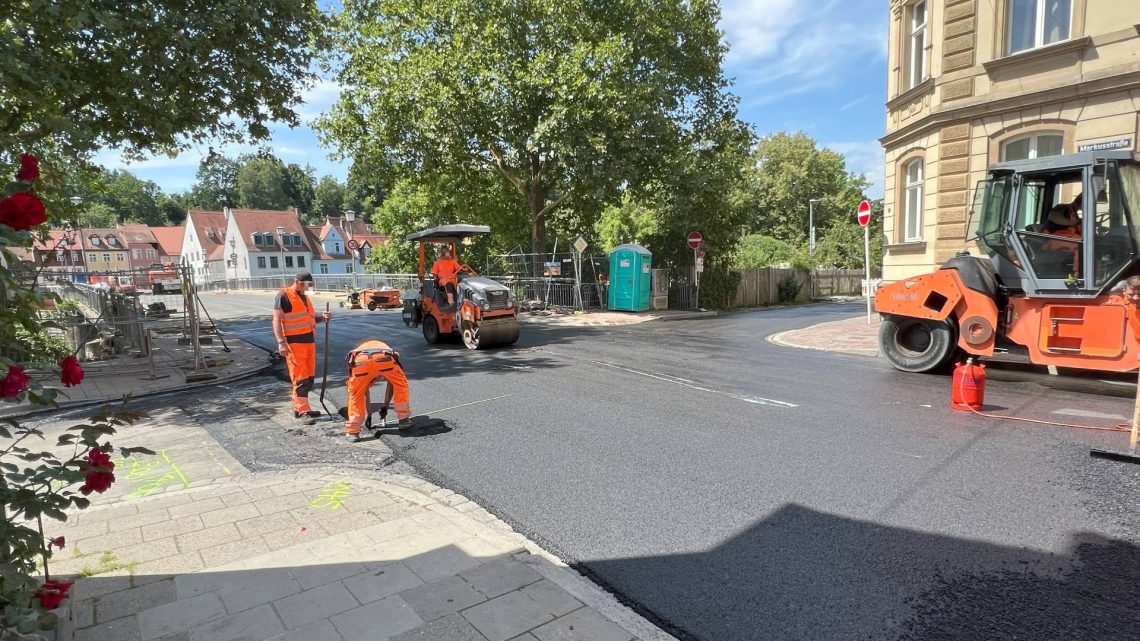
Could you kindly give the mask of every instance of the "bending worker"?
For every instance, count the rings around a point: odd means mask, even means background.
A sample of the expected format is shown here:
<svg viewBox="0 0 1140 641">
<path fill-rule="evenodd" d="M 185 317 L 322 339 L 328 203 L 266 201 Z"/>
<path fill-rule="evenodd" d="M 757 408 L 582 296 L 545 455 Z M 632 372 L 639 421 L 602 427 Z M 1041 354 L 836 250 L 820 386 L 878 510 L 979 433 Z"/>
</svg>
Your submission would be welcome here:
<svg viewBox="0 0 1140 641">
<path fill-rule="evenodd" d="M 446 246 L 440 249 L 440 256 L 433 264 L 431 272 L 437 281 L 437 286 L 446 291 L 449 306 L 454 305 L 458 276 L 461 266 L 451 255 L 451 248 Z"/>
<path fill-rule="evenodd" d="M 348 404 L 345 428 L 348 438 L 354 441 L 358 438 L 362 426 L 371 412 L 369 389 L 378 378 L 383 378 L 387 383 L 384 406 L 381 410 L 381 418 L 386 417 L 388 407 L 394 407 L 399 420 L 397 427 L 402 430 L 412 427 L 408 382 L 399 360 L 399 353 L 380 340 L 367 340 L 350 352 L 346 357 L 349 373 L 347 380 Z"/>
<path fill-rule="evenodd" d="M 282 288 L 277 295 L 274 306 L 272 325 L 277 342 L 278 353 L 286 359 L 292 387 L 291 397 L 294 417 L 304 425 L 312 425 L 319 414 L 310 407 L 308 397 L 314 386 L 316 370 L 315 324 L 319 322 L 326 322 L 332 318 L 328 311 L 317 317 L 306 293 L 314 286 L 313 278 L 310 272 L 302 272 L 296 276 L 293 286 Z"/>
</svg>

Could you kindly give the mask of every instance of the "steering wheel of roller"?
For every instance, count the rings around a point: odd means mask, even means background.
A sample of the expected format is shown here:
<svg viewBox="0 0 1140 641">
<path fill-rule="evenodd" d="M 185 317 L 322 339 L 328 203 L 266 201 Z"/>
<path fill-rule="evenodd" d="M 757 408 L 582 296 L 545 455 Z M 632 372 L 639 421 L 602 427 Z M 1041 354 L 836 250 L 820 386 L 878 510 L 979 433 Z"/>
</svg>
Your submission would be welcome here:
<svg viewBox="0 0 1140 641">
<path fill-rule="evenodd" d="M 477 276 L 478 274 L 468 265 L 464 263 L 459 267 L 459 273 L 466 273 L 470 276 Z"/>
</svg>

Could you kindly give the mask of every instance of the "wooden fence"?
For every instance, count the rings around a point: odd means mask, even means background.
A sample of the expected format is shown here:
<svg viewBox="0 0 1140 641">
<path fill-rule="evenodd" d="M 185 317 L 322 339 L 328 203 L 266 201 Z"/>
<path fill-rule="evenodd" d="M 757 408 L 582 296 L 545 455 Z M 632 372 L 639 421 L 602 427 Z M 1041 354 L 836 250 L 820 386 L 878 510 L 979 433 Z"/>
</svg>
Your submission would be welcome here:
<svg viewBox="0 0 1140 641">
<path fill-rule="evenodd" d="M 783 302 L 808 302 L 812 296 L 809 272 L 805 270 L 770 268 L 732 269 L 742 276 L 733 307 L 752 307 Z M 861 295 L 861 283 L 864 276 L 862 270 L 832 269 L 820 269 L 815 271 L 815 297 Z M 784 288 L 783 297 L 780 288 Z"/>
</svg>

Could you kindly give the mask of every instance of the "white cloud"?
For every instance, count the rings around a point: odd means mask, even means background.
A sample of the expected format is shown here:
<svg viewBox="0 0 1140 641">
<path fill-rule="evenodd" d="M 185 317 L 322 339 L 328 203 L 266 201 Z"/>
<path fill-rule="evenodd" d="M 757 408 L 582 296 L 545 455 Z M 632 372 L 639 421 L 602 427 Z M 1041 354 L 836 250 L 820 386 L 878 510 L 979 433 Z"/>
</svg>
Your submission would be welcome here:
<svg viewBox="0 0 1140 641">
<path fill-rule="evenodd" d="M 781 97 L 800 94 L 819 87 L 840 84 L 843 78 L 842 70 L 853 63 L 874 64 L 885 58 L 886 24 L 881 11 L 866 11 L 867 0 L 856 2 L 833 0 L 826 2 L 805 2 L 801 0 L 724 0 L 721 25 L 731 49 L 725 61 L 729 73 L 736 76 L 739 87 L 762 92 L 776 85 Z M 774 100 L 761 99 L 764 104 Z"/>
<path fill-rule="evenodd" d="M 320 79 L 312 86 L 301 93 L 302 104 L 298 109 L 298 115 L 304 121 L 310 121 L 315 119 L 323 113 L 327 112 L 340 96 L 342 89 L 338 83 L 332 80 Z"/>
<path fill-rule="evenodd" d="M 885 168 L 885 157 L 883 148 L 877 140 L 841 142 L 828 143 L 823 146 L 844 156 L 848 170 L 854 173 L 863 175 L 870 184 L 867 191 L 867 195 L 872 198 L 882 197 L 884 192 Z"/>
</svg>

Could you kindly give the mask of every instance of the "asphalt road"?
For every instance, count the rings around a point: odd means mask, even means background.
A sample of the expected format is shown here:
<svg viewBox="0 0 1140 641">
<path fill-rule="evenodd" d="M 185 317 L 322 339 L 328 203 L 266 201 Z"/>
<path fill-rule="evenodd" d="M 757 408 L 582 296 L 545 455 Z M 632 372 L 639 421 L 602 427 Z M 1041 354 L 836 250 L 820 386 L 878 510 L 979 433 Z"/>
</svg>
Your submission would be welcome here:
<svg viewBox="0 0 1140 641">
<path fill-rule="evenodd" d="M 471 353 L 458 344 L 427 347 L 417 330 L 404 328 L 397 312 L 343 311 L 335 307 L 331 335 L 330 398 L 343 405 L 343 355 L 360 340 L 378 337 L 399 349 L 412 385 L 412 405 L 421 429 L 383 437 L 401 461 L 438 483 L 470 496 L 680 637 L 710 641 L 756 639 L 1134 639 L 1140 618 L 1134 594 L 1140 563 L 1138 542 L 1140 467 L 1090 459 L 1089 447 L 1122 448 L 1125 435 L 984 418 L 950 410 L 948 377 L 899 374 L 879 359 L 779 347 L 763 339 L 771 333 L 860 314 L 861 306 L 828 305 L 726 315 L 712 319 L 587 329 L 551 329 L 526 324 L 515 348 Z M 1015 382 L 991 381 L 986 398 L 991 412 L 1106 426 L 1131 418 L 1131 401 Z M 206 298 L 216 318 L 257 313 L 257 319 L 222 323 L 227 332 L 272 349 L 267 298 Z M 286 386 L 277 380 L 250 383 L 264 404 L 287 404 Z M 273 453 L 279 464 L 313 462 L 310 447 Z M 334 435 L 339 426 L 323 422 L 316 427 Z M 219 412 L 218 425 L 237 420 Z M 349 456 L 368 457 L 363 445 Z"/>
</svg>

